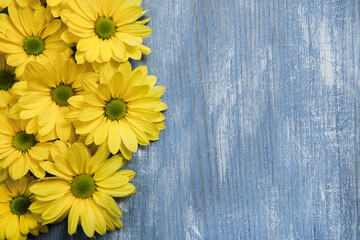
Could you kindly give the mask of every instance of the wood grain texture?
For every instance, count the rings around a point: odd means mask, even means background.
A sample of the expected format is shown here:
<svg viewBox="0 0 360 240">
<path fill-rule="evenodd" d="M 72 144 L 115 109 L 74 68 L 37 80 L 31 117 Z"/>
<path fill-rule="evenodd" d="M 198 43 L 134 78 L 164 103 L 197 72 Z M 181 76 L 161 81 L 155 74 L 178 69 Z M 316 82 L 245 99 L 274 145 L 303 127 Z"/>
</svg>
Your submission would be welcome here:
<svg viewBox="0 0 360 240">
<path fill-rule="evenodd" d="M 360 119 L 359 88 L 359 24 L 360 0 L 143 0 L 144 9 L 152 9 L 147 15 L 153 19 L 149 24 L 154 32 L 145 42 L 154 51 L 135 65 L 147 64 L 150 73 L 158 76 L 160 85 L 168 86 L 163 100 L 170 106 L 165 113 L 167 129 L 162 132 L 159 141 L 141 149 L 126 167 L 136 171 L 137 175 L 133 181 L 138 191 L 134 197 L 118 201 L 123 213 L 124 228 L 96 239 L 187 239 L 360 239 L 359 224 L 359 193 L 360 189 L 359 150 Z M 66 223 L 50 226 L 50 233 L 37 239 L 86 239 L 80 228 L 75 236 L 68 237 Z"/>
</svg>

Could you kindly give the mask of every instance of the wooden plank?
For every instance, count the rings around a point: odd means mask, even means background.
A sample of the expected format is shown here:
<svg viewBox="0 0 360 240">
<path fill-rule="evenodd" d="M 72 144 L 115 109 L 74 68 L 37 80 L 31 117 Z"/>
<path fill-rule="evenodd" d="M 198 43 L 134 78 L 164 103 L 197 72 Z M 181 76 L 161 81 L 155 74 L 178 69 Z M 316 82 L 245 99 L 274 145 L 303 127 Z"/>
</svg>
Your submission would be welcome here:
<svg viewBox="0 0 360 240">
<path fill-rule="evenodd" d="M 158 76 L 160 84 L 168 87 L 163 100 L 170 106 L 165 114 L 167 129 L 162 132 L 159 141 L 141 148 L 127 167 L 138 172 L 134 180 L 138 193 L 132 197 L 118 202 L 123 212 L 124 229 L 96 238 L 101 239 L 327 239 L 359 239 L 359 124 L 359 0 L 185 0 L 179 1 L 143 0 L 144 7 L 151 10 L 148 14 L 152 19 L 149 24 L 153 29 L 153 34 L 145 41 L 154 51 L 137 65 L 147 64 L 150 73 Z M 68 239 L 66 223 L 50 226 L 50 233 L 38 239 Z M 86 239 L 79 228 L 79 233 L 69 239 Z"/>
</svg>

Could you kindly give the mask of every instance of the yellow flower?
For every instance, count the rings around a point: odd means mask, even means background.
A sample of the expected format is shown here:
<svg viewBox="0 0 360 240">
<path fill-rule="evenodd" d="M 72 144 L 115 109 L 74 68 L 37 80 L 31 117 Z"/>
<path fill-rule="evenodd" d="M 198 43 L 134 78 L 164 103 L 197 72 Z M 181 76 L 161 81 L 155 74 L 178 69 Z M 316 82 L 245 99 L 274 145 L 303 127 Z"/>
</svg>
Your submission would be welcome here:
<svg viewBox="0 0 360 240">
<path fill-rule="evenodd" d="M 116 203 L 112 197 L 126 197 L 135 194 L 135 187 L 128 182 L 136 175 L 133 171 L 128 170 L 116 171 L 124 166 L 126 162 L 121 155 L 116 155 L 108 159 L 109 151 L 102 145 L 93 157 L 90 152 L 83 143 L 77 142 L 69 147 L 64 143 L 58 140 L 57 145 L 58 151 L 52 149 L 51 155 L 54 162 L 48 161 L 40 164 L 46 171 L 55 176 L 41 179 L 29 189 L 36 194 L 39 201 L 30 206 L 30 210 L 40 214 L 45 224 L 61 221 L 68 216 L 68 233 L 71 235 L 75 233 L 79 222 L 88 237 L 92 237 L 95 231 L 103 235 L 108 230 L 114 230 L 123 226 L 120 220 L 122 214 Z"/>
<path fill-rule="evenodd" d="M 0 239 L 17 240 L 22 239 L 26 239 L 28 234 L 30 233 L 35 236 L 39 236 L 39 231 L 43 233 L 47 232 L 47 227 L 41 224 L 41 220 L 38 214 L 33 213 L 28 207 L 37 202 L 34 194 L 29 192 L 29 188 L 35 181 L 33 177 L 27 175 L 18 180 L 7 179 L 6 181 L 0 183 Z"/>
<path fill-rule="evenodd" d="M 102 63 L 107 62 L 111 59 L 121 62 L 127 61 L 130 58 L 137 60 L 141 59 L 142 54 L 148 54 L 151 52 L 149 48 L 142 45 L 143 39 L 147 37 L 151 34 L 151 28 L 144 25 L 148 20 L 136 21 L 145 13 L 140 6 L 142 0 L 91 0 L 87 1 L 81 0 L 73 0 L 65 3 L 61 12 L 61 17 L 69 29 L 63 33 L 62 38 L 66 43 L 77 43 L 76 59 L 78 63 L 84 63 L 85 61 Z"/>
<path fill-rule="evenodd" d="M 10 66 L 6 64 L 5 56 L 4 55 L 0 55 L 0 107 L 1 109 L 6 108 L 10 105 L 14 105 L 16 101 L 13 94 L 13 90 L 12 88 L 15 83 L 19 81 L 15 76 L 15 68 Z"/>
<path fill-rule="evenodd" d="M 40 167 L 39 163 L 45 159 L 47 159 L 49 154 L 49 143 L 43 143 L 33 128 L 37 128 L 31 122 L 23 120 L 16 120 L 10 119 L 7 115 L 0 113 L 0 165 L 3 169 L 7 169 L 12 179 L 20 179 L 30 170 L 36 177 L 40 178 L 45 176 L 45 171 Z"/>
<path fill-rule="evenodd" d="M 15 86 L 15 92 L 21 96 L 16 106 L 11 110 L 11 114 L 18 113 L 21 119 L 33 119 L 37 120 L 39 135 L 44 136 L 55 130 L 56 136 L 62 140 L 68 140 L 75 134 L 71 123 L 65 120 L 65 115 L 72 110 L 67 100 L 73 95 L 83 94 L 83 90 L 80 83 L 84 79 L 98 81 L 98 74 L 93 72 L 86 72 L 86 65 L 78 65 L 72 59 L 60 54 L 55 60 L 53 64 L 43 65 L 33 62 L 28 64 L 22 78 L 25 81 Z"/>
<path fill-rule="evenodd" d="M 13 3 L 17 3 L 20 7 L 28 7 L 28 6 L 34 9 L 39 9 L 41 6 L 41 2 L 38 0 L 0 0 L 0 6 L 1 8 L 5 8 L 9 6 Z"/>
<path fill-rule="evenodd" d="M 83 86 L 86 91 L 85 95 L 80 95 L 69 98 L 69 102 L 75 109 L 67 115 L 67 120 L 74 121 L 76 128 L 76 133 L 82 135 L 87 135 L 86 144 L 90 144 L 94 142 L 97 145 L 107 143 L 111 153 L 115 154 L 120 150 L 123 156 L 127 159 L 131 158 L 132 152 L 136 152 L 139 144 L 144 145 L 148 145 L 150 140 L 154 141 L 158 140 L 160 131 L 165 128 L 163 121 L 165 118 L 161 112 L 167 108 L 166 104 L 161 102 L 160 98 L 165 91 L 165 87 L 161 86 L 154 86 L 157 80 L 155 76 L 147 76 L 147 67 L 143 66 L 139 67 L 132 71 L 130 63 L 127 62 L 120 65 L 116 71 L 105 71 L 101 68 L 99 72 L 100 78 L 100 85 L 93 85 L 87 84 Z"/>
<path fill-rule="evenodd" d="M 34 10 L 28 7 L 26 8 L 17 7 L 14 5 L 10 5 L 8 9 L 9 15 L 4 14 L 0 14 L 0 51 L 6 54 L 7 65 L 16 67 L 15 72 L 17 77 L 20 77 L 23 73 L 28 63 L 34 61 L 44 65 L 48 64 L 58 56 L 59 52 L 63 52 L 69 57 L 73 51 L 59 38 L 65 29 L 60 19 L 53 19 L 49 9 L 45 9 L 44 7 Z"/>
</svg>

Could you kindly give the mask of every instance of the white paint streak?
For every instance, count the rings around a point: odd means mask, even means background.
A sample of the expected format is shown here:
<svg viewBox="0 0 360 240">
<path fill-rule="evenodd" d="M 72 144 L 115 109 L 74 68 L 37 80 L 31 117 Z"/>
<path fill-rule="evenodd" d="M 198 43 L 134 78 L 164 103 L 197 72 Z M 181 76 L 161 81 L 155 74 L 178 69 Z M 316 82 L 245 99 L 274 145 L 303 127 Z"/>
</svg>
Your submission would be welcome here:
<svg viewBox="0 0 360 240">
<path fill-rule="evenodd" d="M 279 197 L 279 191 L 276 189 L 272 189 L 269 193 L 269 195 L 265 197 L 267 198 L 260 199 L 260 205 L 262 209 L 262 211 L 266 213 L 267 218 L 263 219 L 263 221 L 268 228 L 268 237 L 270 238 L 275 235 L 277 230 L 280 226 L 280 215 L 279 210 L 276 205 L 275 203 L 279 203 L 281 201 Z"/>
<path fill-rule="evenodd" d="M 200 232 L 196 225 L 193 225 L 191 229 L 192 229 L 192 231 L 200 238 L 198 239 L 202 239 L 201 233 Z"/>
<path fill-rule="evenodd" d="M 222 116 L 219 118 L 224 120 L 223 121 L 219 121 L 217 125 L 218 132 L 216 137 L 217 147 L 218 145 L 219 172 L 220 180 L 223 180 L 222 181 L 226 179 L 226 171 L 228 166 L 228 162 L 231 157 L 230 156 L 230 152 L 228 147 L 230 143 L 229 140 L 229 134 L 233 134 L 228 132 L 229 126 L 229 119 L 227 115 L 231 110 L 232 109 L 223 109 L 220 116 Z M 236 97 L 237 96 L 234 96 L 230 98 L 230 103 L 227 108 L 232 108 L 235 103 Z"/>
<path fill-rule="evenodd" d="M 239 106 L 235 106 L 237 98 L 237 92 L 232 85 L 225 82 L 226 80 L 233 79 L 228 75 L 231 71 L 232 65 L 234 61 L 235 53 L 235 47 L 232 43 L 227 49 L 225 54 L 222 58 L 225 60 L 221 62 L 222 63 L 214 68 L 221 71 L 215 71 L 214 75 L 211 74 L 210 77 L 216 83 L 216 87 L 212 87 L 215 91 L 211 92 L 208 99 L 210 108 L 209 109 L 211 115 L 215 115 L 218 119 L 215 127 L 216 131 L 217 157 L 219 165 L 219 177 L 220 181 L 224 181 L 226 178 L 226 172 L 230 159 L 231 159 L 229 146 L 234 138 L 233 132 L 229 132 L 231 121 L 228 114 L 238 110 Z M 216 74 L 217 72 L 222 74 Z M 223 81 L 219 81 L 220 78 Z"/>
<path fill-rule="evenodd" d="M 320 68 L 321 76 L 323 81 L 327 86 L 332 87 L 334 83 L 336 74 L 335 73 L 335 53 L 332 44 L 331 27 L 329 23 L 325 20 L 324 20 L 320 23 L 319 32 L 319 40 L 320 62 Z"/>
<path fill-rule="evenodd" d="M 306 43 L 306 45 L 309 45 L 309 25 L 307 19 L 308 15 L 304 7 L 300 3 L 298 9 L 299 20 L 303 36 L 302 38 Z"/>
<path fill-rule="evenodd" d="M 196 224 L 196 218 L 195 211 L 192 205 L 187 207 L 186 216 L 185 220 L 186 219 L 185 223 L 186 233 L 185 240 L 203 239 L 200 231 L 197 225 Z"/>
</svg>

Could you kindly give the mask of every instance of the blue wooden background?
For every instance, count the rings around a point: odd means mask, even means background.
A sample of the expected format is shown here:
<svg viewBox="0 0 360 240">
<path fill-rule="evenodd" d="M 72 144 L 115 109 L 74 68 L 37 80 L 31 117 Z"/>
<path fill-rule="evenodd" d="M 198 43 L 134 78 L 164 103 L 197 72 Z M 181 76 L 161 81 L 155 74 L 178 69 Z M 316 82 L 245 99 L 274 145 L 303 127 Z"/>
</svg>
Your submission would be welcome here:
<svg viewBox="0 0 360 240">
<path fill-rule="evenodd" d="M 138 193 L 130 198 L 118 201 L 123 213 L 124 228 L 96 239 L 158 239 L 162 240 L 223 239 L 360 239 L 360 195 L 359 144 L 360 124 L 359 53 L 360 43 L 359 30 L 360 0 L 143 0 L 144 9 L 153 9 L 146 15 L 152 18 L 150 25 L 154 33 L 145 41 L 154 52 L 135 65 L 147 64 L 151 73 L 159 76 L 159 83 L 168 87 L 163 100 L 170 106 L 165 113 L 167 129 L 162 132 L 159 141 L 141 149 L 126 167 L 138 173 L 134 180 Z M 50 227 L 50 233 L 37 239 L 86 239 L 80 228 L 75 236 L 67 236 L 67 225 L 63 223 Z"/>
</svg>

